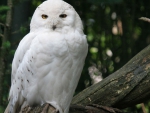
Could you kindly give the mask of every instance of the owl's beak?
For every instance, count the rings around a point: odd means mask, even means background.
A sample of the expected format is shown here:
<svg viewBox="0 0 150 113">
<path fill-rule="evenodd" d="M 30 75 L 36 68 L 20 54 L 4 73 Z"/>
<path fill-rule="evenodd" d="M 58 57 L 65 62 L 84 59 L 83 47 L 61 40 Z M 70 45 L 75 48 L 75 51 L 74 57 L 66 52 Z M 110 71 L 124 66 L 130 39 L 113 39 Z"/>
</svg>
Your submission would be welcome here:
<svg viewBox="0 0 150 113">
<path fill-rule="evenodd" d="M 53 25 L 52 28 L 54 31 L 56 29 L 56 25 Z"/>
</svg>

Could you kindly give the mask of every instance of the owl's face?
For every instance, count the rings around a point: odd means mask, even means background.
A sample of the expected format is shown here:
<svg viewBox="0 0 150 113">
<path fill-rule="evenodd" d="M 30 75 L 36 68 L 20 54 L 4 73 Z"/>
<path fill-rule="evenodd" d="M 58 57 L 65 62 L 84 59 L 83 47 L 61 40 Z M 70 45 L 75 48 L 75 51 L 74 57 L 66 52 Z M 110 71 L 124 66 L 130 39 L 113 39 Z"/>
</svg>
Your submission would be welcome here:
<svg viewBox="0 0 150 113">
<path fill-rule="evenodd" d="M 49 0 L 44 2 L 36 9 L 31 21 L 31 30 L 34 29 L 34 30 L 48 29 L 54 31 L 59 31 L 73 29 L 82 29 L 82 23 L 80 18 L 72 6 L 65 2 L 61 0 Z"/>
</svg>

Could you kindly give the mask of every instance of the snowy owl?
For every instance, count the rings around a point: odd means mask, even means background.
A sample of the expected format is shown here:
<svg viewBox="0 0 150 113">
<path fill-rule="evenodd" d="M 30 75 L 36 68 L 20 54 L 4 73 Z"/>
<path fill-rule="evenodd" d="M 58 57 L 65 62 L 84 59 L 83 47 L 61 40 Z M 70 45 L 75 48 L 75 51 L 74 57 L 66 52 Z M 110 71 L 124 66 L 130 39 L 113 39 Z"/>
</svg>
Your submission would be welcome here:
<svg viewBox="0 0 150 113">
<path fill-rule="evenodd" d="M 82 71 L 87 53 L 88 49 L 88 45 L 87 42 L 86 37 L 83 32 L 83 26 L 81 20 L 79 16 L 71 5 L 61 0 L 47 0 L 37 7 L 35 11 L 31 20 L 30 28 L 30 32 L 22 39 L 15 53 L 12 65 L 11 86 L 9 97 L 9 103 L 5 113 L 16 113 L 26 106 L 30 106 L 41 105 L 47 103 L 53 106 L 61 113 L 68 113 L 70 104 L 76 87 Z"/>
</svg>

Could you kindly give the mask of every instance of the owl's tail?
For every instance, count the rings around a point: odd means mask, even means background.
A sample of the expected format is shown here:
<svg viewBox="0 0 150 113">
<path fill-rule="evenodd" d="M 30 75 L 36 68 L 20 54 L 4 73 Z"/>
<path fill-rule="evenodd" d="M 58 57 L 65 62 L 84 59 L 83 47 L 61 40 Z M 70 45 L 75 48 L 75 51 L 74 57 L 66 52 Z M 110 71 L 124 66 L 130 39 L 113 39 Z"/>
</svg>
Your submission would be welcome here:
<svg viewBox="0 0 150 113">
<path fill-rule="evenodd" d="M 21 96 L 16 95 L 18 96 L 13 97 L 15 98 L 10 98 L 9 102 L 6 109 L 4 113 L 19 113 L 21 109 L 21 105 L 22 103 L 21 104 L 19 100 L 20 98 L 19 97 Z M 20 101 L 22 102 L 24 101 Z"/>
<path fill-rule="evenodd" d="M 4 112 L 5 113 L 9 113 L 9 111 L 10 103 L 9 103 L 6 108 Z"/>
<path fill-rule="evenodd" d="M 16 104 L 12 103 L 11 99 L 9 103 L 7 106 L 7 108 L 6 108 L 4 113 L 20 113 L 17 111 L 20 111 L 20 108 L 18 102 L 16 102 L 14 103 Z"/>
</svg>

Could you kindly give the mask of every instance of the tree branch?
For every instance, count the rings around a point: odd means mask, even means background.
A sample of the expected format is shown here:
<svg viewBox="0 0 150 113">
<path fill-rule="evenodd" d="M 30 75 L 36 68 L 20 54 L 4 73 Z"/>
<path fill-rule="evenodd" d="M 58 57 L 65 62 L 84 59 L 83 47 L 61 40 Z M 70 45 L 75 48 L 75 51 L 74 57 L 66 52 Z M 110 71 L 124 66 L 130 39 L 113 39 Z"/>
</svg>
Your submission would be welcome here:
<svg viewBox="0 0 150 113">
<path fill-rule="evenodd" d="M 5 24 L 1 23 L 0 24 L 1 26 L 5 27 Z"/>
<path fill-rule="evenodd" d="M 73 98 L 72 103 L 74 105 L 82 105 L 82 107 L 80 108 L 84 108 L 84 111 L 83 109 L 78 109 L 79 108 L 78 106 L 75 110 L 79 112 L 77 113 L 90 113 L 90 110 L 92 109 L 87 109 L 87 107 L 89 104 L 93 104 L 106 106 L 110 106 L 118 108 L 123 108 L 130 107 L 139 103 L 143 102 L 148 99 L 149 99 L 150 91 L 150 87 L 146 87 L 149 86 L 150 86 L 150 45 L 147 47 L 130 60 L 129 62 L 117 71 L 112 74 L 98 83 L 87 88 L 83 91 L 81 92 Z M 73 109 L 71 105 L 70 109 L 70 113 L 75 113 L 75 112 L 71 110 Z M 31 113 L 35 112 L 35 109 L 33 109 L 33 112 L 28 112 Z M 91 113 L 96 113 L 96 111 L 92 111 Z M 46 113 L 52 113 L 50 111 Z M 106 111 L 102 113 L 107 113 Z M 113 113 L 117 113 L 117 111 L 116 111 Z M 37 108 L 42 108 L 40 107 L 39 107 Z"/>
<path fill-rule="evenodd" d="M 6 21 L 4 33 L 4 37 L 5 37 L 3 41 L 3 42 L 7 41 L 7 40 L 9 37 L 11 33 L 11 29 L 12 19 L 13 5 L 13 1 L 11 0 L 7 0 L 7 4 L 9 8 L 8 12 L 7 10 Z"/>
<path fill-rule="evenodd" d="M 139 20 L 142 20 L 150 23 L 150 19 L 146 17 L 140 17 Z"/>
<path fill-rule="evenodd" d="M 4 38 L 4 35 L 0 33 L 0 37 Z"/>
<path fill-rule="evenodd" d="M 91 105 L 86 106 L 78 105 L 72 105 L 71 104 L 69 113 L 123 113 L 123 112 L 115 108 L 108 107 L 102 106 L 98 106 L 96 105 L 92 106 L 94 105 L 89 106 Z M 22 113 L 43 113 L 42 111 L 46 105 L 41 106 L 40 108 L 40 106 L 32 108 L 27 107 L 22 110 Z M 54 107 L 50 105 L 49 104 L 47 111 L 46 109 L 46 113 L 58 113 Z"/>
<path fill-rule="evenodd" d="M 150 86 L 150 46 L 149 46 L 139 53 L 134 57 L 125 65 L 120 69 L 109 76 L 102 81 L 86 89 L 77 95 L 73 98 L 72 104 L 77 104 L 88 105 L 89 103 L 94 104 L 92 103 L 96 104 L 108 106 L 114 106 L 118 108 L 125 108 L 139 103 L 144 101 L 148 99 L 150 94 L 150 87 L 146 87 L 146 86 Z"/>
</svg>

